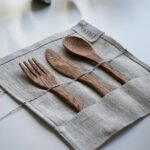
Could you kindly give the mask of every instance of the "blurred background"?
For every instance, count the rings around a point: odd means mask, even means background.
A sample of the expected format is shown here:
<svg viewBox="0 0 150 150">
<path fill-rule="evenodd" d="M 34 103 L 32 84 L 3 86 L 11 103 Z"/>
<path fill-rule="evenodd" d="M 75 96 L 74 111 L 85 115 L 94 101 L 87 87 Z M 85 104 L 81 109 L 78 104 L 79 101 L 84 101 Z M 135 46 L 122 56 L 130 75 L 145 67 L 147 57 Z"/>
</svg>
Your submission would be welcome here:
<svg viewBox="0 0 150 150">
<path fill-rule="evenodd" d="M 149 31 L 150 21 L 150 1 L 148 0 L 109 0 L 52 0 L 51 6 L 40 2 L 37 0 L 0 0 L 0 42 L 1 40 L 0 49 L 1 57 L 32 44 L 55 33 L 61 32 L 71 27 L 75 24 L 82 19 L 84 19 L 105 32 L 110 35 L 121 43 L 125 47 L 140 58 L 149 64 L 150 64 L 149 58 L 147 57 L 150 53 L 148 49 L 150 49 L 149 41 L 150 29 Z"/>
</svg>

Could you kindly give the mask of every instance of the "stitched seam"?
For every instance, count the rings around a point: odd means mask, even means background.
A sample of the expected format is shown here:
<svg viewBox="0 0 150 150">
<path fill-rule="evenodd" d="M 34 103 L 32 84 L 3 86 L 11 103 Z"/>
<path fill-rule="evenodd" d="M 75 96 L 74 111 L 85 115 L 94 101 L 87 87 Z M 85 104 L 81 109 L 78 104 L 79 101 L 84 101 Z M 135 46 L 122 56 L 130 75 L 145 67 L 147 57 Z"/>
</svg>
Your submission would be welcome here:
<svg viewBox="0 0 150 150">
<path fill-rule="evenodd" d="M 118 55 L 114 57 L 107 60 L 104 60 L 99 63 L 95 66 L 89 71 L 81 73 L 79 76 L 74 79 L 71 80 L 73 81 L 69 81 L 56 84 L 48 89 L 46 90 L 45 90 L 44 94 L 41 94 L 35 98 L 28 101 L 34 101 L 34 100 L 39 98 L 40 97 L 45 95 L 50 91 L 55 88 L 62 85 L 67 85 L 63 87 L 66 87 L 72 84 L 78 80 L 78 79 L 87 74 L 91 74 L 92 73 L 99 67 L 104 63 L 106 62 L 110 62 L 115 59 L 119 57 L 125 53 L 127 51 L 124 51 L 122 52 Z"/>
<path fill-rule="evenodd" d="M 115 59 L 124 54 L 128 51 L 127 50 L 123 48 L 123 52 L 119 47 L 120 46 L 117 46 L 112 42 L 104 38 L 103 35 L 106 33 L 102 32 L 99 36 L 98 39 L 100 39 L 101 38 L 109 43 L 122 52 L 123 53 L 121 53 L 115 57 L 108 60 L 105 60 L 101 62 L 92 68 L 92 70 L 90 71 L 85 72 L 80 75 L 76 78 L 71 81 L 67 82 L 60 83 L 53 86 L 45 91 L 44 94 L 41 94 L 33 99 L 26 101 L 13 110 L 7 113 L 7 114 L 0 118 L 0 121 L 6 118 L 12 114 L 18 111 L 24 106 L 26 105 L 26 104 L 39 99 L 41 97 L 45 95 L 50 91 L 55 88 L 59 86 L 67 84 L 66 85 L 65 87 L 66 87 L 77 81 L 80 77 L 84 76 L 84 75 L 93 73 L 96 69 L 104 63 L 106 62 L 110 62 Z M 48 44 L 56 41 L 63 38 L 63 37 L 59 38 L 58 38 L 54 40 L 47 42 L 39 46 L 34 49 L 33 49 L 28 52 L 22 54 L 13 58 L 13 59 L 7 61 L 7 62 L 0 64 L 0 66 L 1 66 L 15 59 L 25 55 L 29 53 L 37 50 L 41 47 Z M 83 35 L 79 33 L 75 30 L 72 29 L 72 30 L 74 33 L 68 35 L 72 35 L 76 33 L 77 33 L 83 37 Z M 140 65 L 143 67 L 142 65 L 138 63 Z M 128 55 L 127 57 L 129 58 Z M 135 62 L 134 59 L 133 61 Z"/>
<path fill-rule="evenodd" d="M 54 42 L 63 38 L 65 37 L 60 37 L 62 38 L 58 38 L 56 39 L 43 44 L 35 48 L 30 50 L 30 51 L 17 56 L 11 59 L 6 62 L 0 64 L 0 66 L 1 66 L 8 63 L 9 62 L 10 62 L 16 59 L 25 55 L 29 53 L 37 50 L 41 47 L 53 42 Z M 68 35 L 71 35 L 76 34 L 74 33 L 70 34 Z M 24 50 L 23 48 L 22 50 Z M 20 49 L 20 51 L 21 51 L 21 50 Z M 19 52 L 19 51 L 18 50 L 18 52 Z"/>
<path fill-rule="evenodd" d="M 123 51 L 120 49 L 124 49 L 122 50 L 126 51 L 125 56 L 132 60 L 132 61 L 136 63 L 145 69 L 150 73 L 150 70 L 143 66 L 142 64 L 137 61 L 136 61 L 126 54 L 129 52 L 124 48 L 122 47 L 123 48 L 119 48 L 120 46 L 116 43 L 116 44 L 112 43 L 114 42 L 111 42 L 111 41 L 104 38 L 102 34 L 101 38 L 106 41 L 110 44 L 116 48 L 120 51 Z M 117 44 L 119 46 L 116 46 L 116 45 Z M 110 39 L 109 36 L 108 38 Z M 135 57 L 134 55 L 133 57 Z M 112 38 L 112 40 L 113 40 L 113 39 Z"/>
<path fill-rule="evenodd" d="M 43 112 L 36 107 L 37 106 L 32 105 L 32 107 L 33 107 L 37 110 L 42 114 L 43 114 L 43 116 L 49 120 L 56 126 L 58 125 L 54 122 L 54 121 L 49 118 L 48 117 L 46 114 L 42 113 Z M 28 102 L 30 105 L 30 101 L 29 100 L 26 104 L 26 102 L 24 102 L 22 107 L 27 104 Z"/>
<path fill-rule="evenodd" d="M 30 100 L 28 100 L 19 105 L 18 107 L 12 110 L 5 115 L 1 117 L 0 116 L 0 121 L 1 121 L 6 118 L 15 113 L 16 112 L 17 112 L 28 103 L 32 102 L 39 99 L 40 97 L 45 96 L 48 92 L 57 87 L 62 85 L 66 85 L 63 87 L 66 87 L 72 84 L 77 81 L 80 77 L 84 76 L 84 75 L 93 73 L 96 69 L 104 63 L 106 62 L 110 62 L 115 59 L 119 57 L 125 53 L 127 51 L 122 51 L 120 54 L 114 57 L 107 60 L 103 60 L 103 61 L 99 63 L 90 70 L 91 71 L 84 72 L 81 74 L 76 78 L 71 81 L 59 83 L 60 84 L 56 84 L 50 88 L 46 90 L 45 91 L 43 94 L 41 94 L 34 98 Z M 36 106 L 35 108 L 37 109 Z"/>
</svg>

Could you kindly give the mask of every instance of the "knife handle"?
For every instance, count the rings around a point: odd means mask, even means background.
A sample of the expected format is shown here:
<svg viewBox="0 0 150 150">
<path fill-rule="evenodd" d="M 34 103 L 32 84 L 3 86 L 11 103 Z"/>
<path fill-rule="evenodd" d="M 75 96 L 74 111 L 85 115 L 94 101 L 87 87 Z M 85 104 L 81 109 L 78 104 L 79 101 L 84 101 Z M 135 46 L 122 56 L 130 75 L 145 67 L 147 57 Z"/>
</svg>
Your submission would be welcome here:
<svg viewBox="0 0 150 150">
<path fill-rule="evenodd" d="M 79 78 L 79 80 L 90 86 L 94 89 L 102 96 L 104 96 L 110 92 L 112 91 L 107 87 L 105 86 L 107 85 L 105 85 L 96 79 L 92 76 L 88 74 L 86 74 L 84 75 L 83 76 Z"/>
<path fill-rule="evenodd" d="M 65 101 L 70 105 L 78 112 L 79 112 L 85 108 L 87 107 L 77 99 L 71 94 L 62 87 L 60 86 L 55 88 L 52 90 L 54 92 L 63 98 L 64 98 Z"/>
</svg>

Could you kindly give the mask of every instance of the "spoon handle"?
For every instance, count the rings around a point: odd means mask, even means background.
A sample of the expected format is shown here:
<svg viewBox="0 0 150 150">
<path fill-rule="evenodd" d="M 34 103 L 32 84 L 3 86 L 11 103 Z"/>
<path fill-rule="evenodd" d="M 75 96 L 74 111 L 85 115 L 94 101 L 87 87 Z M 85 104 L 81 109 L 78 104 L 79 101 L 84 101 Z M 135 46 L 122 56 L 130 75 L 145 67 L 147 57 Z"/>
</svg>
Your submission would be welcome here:
<svg viewBox="0 0 150 150">
<path fill-rule="evenodd" d="M 128 78 L 123 74 L 112 66 L 112 65 L 107 62 L 103 62 L 105 63 L 102 63 L 100 67 L 106 72 L 109 74 L 118 81 L 122 84 L 124 84 L 128 82 Z M 97 63 L 101 63 L 103 60 L 101 57 L 94 53 L 92 53 L 92 56 L 91 54 L 90 59 Z"/>
<path fill-rule="evenodd" d="M 85 74 L 85 75 L 79 78 L 79 80 L 84 82 L 86 84 L 90 86 L 96 90 L 101 96 L 104 96 L 110 92 L 112 91 L 102 83 L 100 82 L 92 76 L 88 74 Z"/>
<path fill-rule="evenodd" d="M 70 105 L 78 112 L 79 112 L 85 108 L 87 108 L 85 107 L 87 106 L 82 103 L 71 94 L 62 87 L 60 86 L 55 88 L 54 87 L 53 92 L 54 92 L 58 94 L 60 96 L 65 99 L 66 102 Z"/>
<path fill-rule="evenodd" d="M 128 82 L 128 80 L 126 76 L 119 71 L 117 70 L 108 63 L 106 62 L 101 65 L 101 66 L 103 70 L 104 70 L 114 78 L 120 82 L 122 84 L 124 84 Z"/>
</svg>

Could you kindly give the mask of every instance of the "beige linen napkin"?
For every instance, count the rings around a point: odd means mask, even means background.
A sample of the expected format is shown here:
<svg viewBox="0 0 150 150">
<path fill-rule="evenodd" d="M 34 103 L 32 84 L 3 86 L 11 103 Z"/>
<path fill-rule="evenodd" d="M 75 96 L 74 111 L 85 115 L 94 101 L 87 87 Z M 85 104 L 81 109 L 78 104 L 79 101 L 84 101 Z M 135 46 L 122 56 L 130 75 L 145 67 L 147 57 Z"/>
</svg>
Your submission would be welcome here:
<svg viewBox="0 0 150 150">
<path fill-rule="evenodd" d="M 65 140 L 72 149 L 79 150 L 94 150 L 98 148 L 115 134 L 124 128 L 150 113 L 150 67 L 139 60 L 131 54 L 113 39 L 109 37 L 99 30 L 82 20 L 73 28 L 63 33 L 55 35 L 17 52 L 0 60 L 0 84 L 2 88 L 15 98 L 16 101 L 19 101 L 45 121 Z M 64 88 L 65 88 L 89 107 L 77 114 L 62 101 L 60 97 L 55 96 L 54 94 L 34 86 L 25 76 L 19 66 L 18 63 L 28 59 L 34 57 L 54 74 L 59 82 L 59 83 L 63 83 Z M 92 75 L 114 90 L 102 98 L 95 91 L 79 82 L 68 78 L 60 74 L 50 67 L 45 58 L 45 48 L 50 48 L 69 59 L 78 66 L 79 66 L 86 72 L 92 70 Z M 129 82 L 122 86 L 109 75 L 99 68 L 93 70 L 94 66 L 80 58 L 68 54 L 62 45 L 63 38 L 69 35 L 75 35 L 84 38 L 93 45 L 96 51 L 104 60 L 109 61 L 109 63 L 121 72 L 125 74 L 130 80 Z"/>
</svg>

